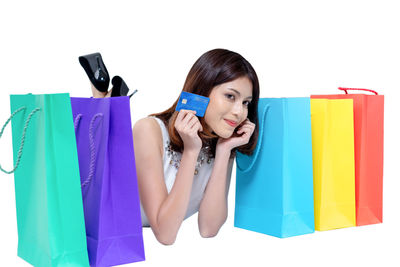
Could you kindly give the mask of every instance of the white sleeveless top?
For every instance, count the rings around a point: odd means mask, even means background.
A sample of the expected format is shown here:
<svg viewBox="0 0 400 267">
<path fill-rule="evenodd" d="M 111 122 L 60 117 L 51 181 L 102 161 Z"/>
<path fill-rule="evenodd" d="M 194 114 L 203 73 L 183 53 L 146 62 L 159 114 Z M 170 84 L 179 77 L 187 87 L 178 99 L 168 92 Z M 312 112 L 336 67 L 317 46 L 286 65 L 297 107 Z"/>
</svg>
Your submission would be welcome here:
<svg viewBox="0 0 400 267">
<path fill-rule="evenodd" d="M 198 212 L 202 198 L 203 198 L 205 190 L 213 168 L 214 162 L 214 158 L 208 159 L 205 155 L 204 149 L 199 154 L 198 160 L 196 166 L 196 170 L 194 178 L 188 207 L 185 217 L 185 219 Z M 168 131 L 162 120 L 154 116 L 150 116 L 153 118 L 159 123 L 162 133 L 164 150 L 163 156 L 163 160 L 164 180 L 169 194 L 174 184 L 182 155 L 182 153 L 171 150 L 169 146 L 170 139 Z M 141 203 L 140 207 L 141 211 L 142 226 L 146 227 L 150 226 Z"/>
</svg>

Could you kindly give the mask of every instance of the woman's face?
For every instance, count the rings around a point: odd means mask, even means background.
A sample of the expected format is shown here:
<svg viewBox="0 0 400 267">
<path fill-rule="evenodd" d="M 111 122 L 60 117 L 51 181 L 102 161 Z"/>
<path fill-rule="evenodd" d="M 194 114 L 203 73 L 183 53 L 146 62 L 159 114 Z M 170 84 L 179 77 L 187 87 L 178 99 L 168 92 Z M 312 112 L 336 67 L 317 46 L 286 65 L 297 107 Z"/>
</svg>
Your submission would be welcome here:
<svg viewBox="0 0 400 267">
<path fill-rule="evenodd" d="M 252 82 L 245 76 L 223 84 L 214 87 L 209 95 L 210 101 L 204 117 L 206 123 L 210 130 L 222 138 L 227 138 L 231 137 L 235 129 L 247 118 L 248 112 L 248 106 L 252 99 Z"/>
</svg>

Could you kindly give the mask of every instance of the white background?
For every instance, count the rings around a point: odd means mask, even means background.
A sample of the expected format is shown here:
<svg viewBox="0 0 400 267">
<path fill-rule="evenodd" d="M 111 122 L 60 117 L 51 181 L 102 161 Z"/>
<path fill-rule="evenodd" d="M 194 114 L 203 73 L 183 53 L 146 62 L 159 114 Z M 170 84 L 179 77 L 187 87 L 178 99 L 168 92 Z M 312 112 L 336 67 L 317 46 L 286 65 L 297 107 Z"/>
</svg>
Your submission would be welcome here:
<svg viewBox="0 0 400 267">
<path fill-rule="evenodd" d="M 0 124 L 4 123 L 10 114 L 9 94 L 70 92 L 71 96 L 90 97 L 89 82 L 78 61 L 78 56 L 100 51 L 111 76 L 121 75 L 130 87 L 140 90 L 131 100 L 134 122 L 150 113 L 161 111 L 169 107 L 178 96 L 190 67 L 201 54 L 213 48 L 225 48 L 238 52 L 251 62 L 258 74 L 261 87 L 261 97 L 291 97 L 338 93 L 337 86 L 371 88 L 385 95 L 384 219 L 383 224 L 335 230 L 285 239 L 281 239 L 233 227 L 235 186 L 234 171 L 229 198 L 229 219 L 214 239 L 204 239 L 199 236 L 196 215 L 183 222 L 175 244 L 169 247 L 158 244 L 150 229 L 144 229 L 146 261 L 131 266 L 201 266 L 221 264 L 240 266 L 280 266 L 284 265 L 307 266 L 398 266 L 400 228 L 399 213 L 399 151 L 400 55 L 399 27 L 400 23 L 400 10 L 395 1 L 341 1 L 209 1 L 81 1 L 46 1 L 5 1 L 0 4 L 0 78 Z M 17 235 L 13 176 L 1 173 L 0 181 L 0 266 L 30 266 L 17 256 Z M 12 167 L 11 126 L 0 140 L 0 164 L 7 169 Z"/>
</svg>

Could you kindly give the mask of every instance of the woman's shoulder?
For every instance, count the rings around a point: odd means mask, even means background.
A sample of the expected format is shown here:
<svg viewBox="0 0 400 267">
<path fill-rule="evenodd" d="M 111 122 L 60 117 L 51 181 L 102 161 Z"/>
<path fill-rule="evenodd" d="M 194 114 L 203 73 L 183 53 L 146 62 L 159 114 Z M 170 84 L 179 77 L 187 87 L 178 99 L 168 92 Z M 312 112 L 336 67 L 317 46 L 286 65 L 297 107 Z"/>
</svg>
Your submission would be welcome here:
<svg viewBox="0 0 400 267">
<path fill-rule="evenodd" d="M 155 118 L 156 117 L 148 116 L 150 117 L 145 117 L 140 119 L 135 123 L 134 128 L 137 127 L 146 127 L 155 128 L 159 127 L 157 122 Z"/>
<path fill-rule="evenodd" d="M 137 123 L 147 125 L 151 125 L 155 128 L 162 128 L 166 130 L 167 130 L 167 127 L 163 120 L 155 116 L 149 116 L 138 120 L 135 124 L 136 125 Z"/>
<path fill-rule="evenodd" d="M 134 125 L 132 130 L 133 134 L 134 143 L 142 142 L 146 143 L 151 142 L 155 142 L 159 148 L 162 156 L 163 154 L 163 138 L 162 131 L 159 124 L 154 117 L 144 117 L 146 118 L 139 119 Z"/>
</svg>

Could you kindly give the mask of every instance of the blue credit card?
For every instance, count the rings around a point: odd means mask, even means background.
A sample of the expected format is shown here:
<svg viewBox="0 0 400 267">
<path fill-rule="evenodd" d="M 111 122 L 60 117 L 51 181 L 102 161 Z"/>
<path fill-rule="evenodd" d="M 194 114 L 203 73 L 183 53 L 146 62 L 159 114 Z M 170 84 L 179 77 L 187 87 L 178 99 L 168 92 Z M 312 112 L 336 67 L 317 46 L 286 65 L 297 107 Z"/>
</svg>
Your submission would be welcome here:
<svg viewBox="0 0 400 267">
<path fill-rule="evenodd" d="M 180 111 L 181 109 L 192 110 L 196 111 L 196 116 L 203 117 L 207 108 L 209 102 L 209 98 L 204 96 L 199 95 L 183 91 L 180 96 L 178 103 L 175 110 Z"/>
</svg>

